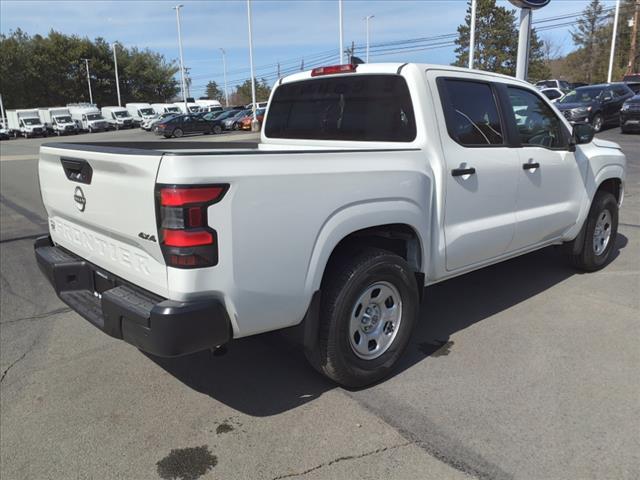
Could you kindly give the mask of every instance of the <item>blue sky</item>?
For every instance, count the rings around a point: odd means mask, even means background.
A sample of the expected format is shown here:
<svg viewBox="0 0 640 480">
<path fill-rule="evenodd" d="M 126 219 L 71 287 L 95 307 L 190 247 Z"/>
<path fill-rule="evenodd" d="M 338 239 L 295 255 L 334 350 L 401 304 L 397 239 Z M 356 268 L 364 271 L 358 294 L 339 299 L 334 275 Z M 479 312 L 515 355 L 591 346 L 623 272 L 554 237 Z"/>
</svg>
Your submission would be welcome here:
<svg viewBox="0 0 640 480">
<path fill-rule="evenodd" d="M 179 1 L 58 1 L 0 0 L 0 31 L 6 34 L 18 27 L 30 34 L 45 34 L 51 29 L 64 33 L 94 38 L 100 36 L 111 42 L 116 40 L 127 46 L 152 49 L 161 53 L 170 61 L 178 58 L 177 35 L 175 12 L 172 8 Z M 253 0 L 254 60 L 257 77 L 276 74 L 276 62 L 281 62 L 281 70 L 296 69 L 304 57 L 307 66 L 319 61 L 328 64 L 338 63 L 338 0 L 289 0 L 279 1 Z M 191 69 L 193 97 L 202 94 L 206 82 L 211 79 L 223 84 L 220 48 L 226 48 L 229 88 L 249 77 L 248 33 L 245 1 L 183 0 L 182 25 L 185 65 Z M 424 0 L 420 1 L 384 0 L 354 1 L 344 0 L 344 33 L 345 45 L 365 43 L 365 15 L 376 15 L 371 21 L 371 44 L 453 33 L 464 18 L 467 2 L 463 0 Z M 442 63 L 448 64 L 455 59 L 453 46 L 444 46 L 427 50 L 372 56 L 371 61 Z M 534 13 L 534 20 L 583 11 L 588 0 L 552 0 L 548 6 Z M 542 38 L 549 39 L 566 52 L 573 47 L 568 26 L 540 32 Z M 498 0 L 500 5 L 511 6 L 506 0 Z M 605 6 L 613 6 L 616 2 L 608 1 Z"/>
</svg>

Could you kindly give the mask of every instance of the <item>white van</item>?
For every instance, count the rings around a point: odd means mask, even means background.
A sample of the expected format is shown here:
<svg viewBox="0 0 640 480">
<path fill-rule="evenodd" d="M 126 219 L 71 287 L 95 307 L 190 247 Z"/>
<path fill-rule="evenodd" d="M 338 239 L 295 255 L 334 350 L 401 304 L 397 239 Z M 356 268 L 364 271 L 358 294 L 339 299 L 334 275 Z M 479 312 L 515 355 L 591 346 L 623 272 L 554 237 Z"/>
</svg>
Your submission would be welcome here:
<svg viewBox="0 0 640 480">
<path fill-rule="evenodd" d="M 139 125 L 146 120 L 150 120 L 156 116 L 156 112 L 149 103 L 127 103 L 125 107 L 133 119 L 135 124 Z"/>
<path fill-rule="evenodd" d="M 178 114 L 183 112 L 176 104 L 172 103 L 155 103 L 150 105 L 154 109 L 155 113 L 159 115 L 165 113 L 174 113 Z"/>
<path fill-rule="evenodd" d="M 204 99 L 200 99 L 195 101 L 196 104 L 200 106 L 202 112 L 212 112 L 224 110 L 220 102 L 216 100 Z"/>
<path fill-rule="evenodd" d="M 78 133 L 78 129 L 70 114 L 69 109 L 65 107 L 56 107 L 52 108 L 40 108 L 38 111 L 41 122 L 48 131 L 57 134 L 58 136 L 66 134 L 74 134 Z"/>
<path fill-rule="evenodd" d="M 129 113 L 128 110 L 122 107 L 114 106 L 108 106 L 106 107 L 102 107 L 102 114 L 105 119 L 109 124 L 111 128 L 119 129 L 122 128 L 133 128 L 135 125 L 134 120 Z"/>
</svg>

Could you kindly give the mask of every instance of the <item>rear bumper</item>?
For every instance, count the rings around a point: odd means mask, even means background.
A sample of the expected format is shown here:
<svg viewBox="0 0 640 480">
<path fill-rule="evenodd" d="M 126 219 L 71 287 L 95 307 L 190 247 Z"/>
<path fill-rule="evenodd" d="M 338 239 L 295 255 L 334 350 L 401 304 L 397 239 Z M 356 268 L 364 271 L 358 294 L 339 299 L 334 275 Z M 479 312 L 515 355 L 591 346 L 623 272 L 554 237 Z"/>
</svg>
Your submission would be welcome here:
<svg viewBox="0 0 640 480">
<path fill-rule="evenodd" d="M 125 341 L 152 355 L 168 357 L 180 356 L 215 347 L 231 340 L 231 324 L 225 308 L 218 299 L 205 299 L 188 302 L 178 302 L 164 299 L 134 286 L 102 270 L 81 258 L 53 245 L 50 237 L 46 236 L 37 239 L 34 245 L 36 259 L 40 269 L 52 285 L 60 299 L 84 318 L 108 335 Z"/>
</svg>

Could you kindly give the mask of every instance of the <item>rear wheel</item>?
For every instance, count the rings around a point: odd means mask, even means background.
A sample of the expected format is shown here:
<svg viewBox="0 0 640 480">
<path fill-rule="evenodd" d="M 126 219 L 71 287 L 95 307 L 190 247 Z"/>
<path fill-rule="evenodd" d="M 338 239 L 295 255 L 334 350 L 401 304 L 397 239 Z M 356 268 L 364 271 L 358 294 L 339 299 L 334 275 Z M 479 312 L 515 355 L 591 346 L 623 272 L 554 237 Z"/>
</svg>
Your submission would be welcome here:
<svg viewBox="0 0 640 480">
<path fill-rule="evenodd" d="M 610 192 L 598 191 L 595 196 L 585 224 L 585 232 L 577 254 L 571 256 L 572 265 L 586 271 L 595 271 L 604 267 L 610 259 L 616 241 L 618 225 L 618 205 L 616 199 Z"/>
<path fill-rule="evenodd" d="M 604 124 L 604 120 L 603 116 L 599 113 L 597 113 L 593 118 L 592 122 L 592 126 L 595 132 L 599 132 L 602 128 Z"/>
<path fill-rule="evenodd" d="M 173 136 L 177 138 L 181 138 L 183 135 L 183 130 L 178 128 L 174 130 L 173 135 Z"/>
<path fill-rule="evenodd" d="M 384 250 L 368 248 L 355 255 L 347 255 L 328 269 L 322 288 L 320 327 L 318 343 L 318 355 L 308 357 L 316 368 L 333 380 L 346 387 L 361 387 L 375 382 L 387 376 L 406 347 L 417 318 L 419 308 L 418 293 L 415 276 L 403 258 Z"/>
<path fill-rule="evenodd" d="M 222 129 L 220 125 L 215 125 L 213 128 L 213 133 L 216 134 L 220 134 L 222 133 Z"/>
</svg>

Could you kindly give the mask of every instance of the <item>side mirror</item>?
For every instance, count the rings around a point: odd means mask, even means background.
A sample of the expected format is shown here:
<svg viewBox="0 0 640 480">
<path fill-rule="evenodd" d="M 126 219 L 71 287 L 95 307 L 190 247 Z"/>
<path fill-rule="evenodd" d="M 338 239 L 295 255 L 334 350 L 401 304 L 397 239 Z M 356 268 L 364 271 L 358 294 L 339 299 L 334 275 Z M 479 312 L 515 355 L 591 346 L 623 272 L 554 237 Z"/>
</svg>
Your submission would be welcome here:
<svg viewBox="0 0 640 480">
<path fill-rule="evenodd" d="M 595 131 L 591 125 L 587 124 L 575 124 L 573 131 L 573 140 L 575 144 L 585 144 L 589 143 L 594 139 Z"/>
</svg>

